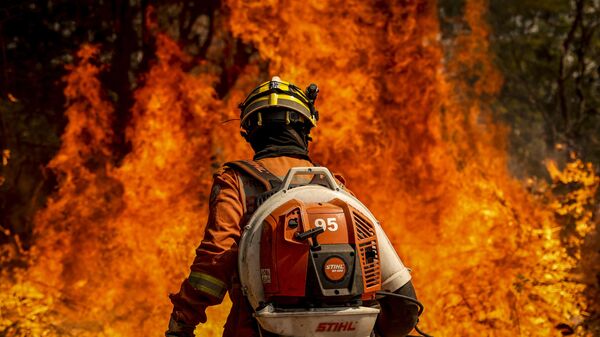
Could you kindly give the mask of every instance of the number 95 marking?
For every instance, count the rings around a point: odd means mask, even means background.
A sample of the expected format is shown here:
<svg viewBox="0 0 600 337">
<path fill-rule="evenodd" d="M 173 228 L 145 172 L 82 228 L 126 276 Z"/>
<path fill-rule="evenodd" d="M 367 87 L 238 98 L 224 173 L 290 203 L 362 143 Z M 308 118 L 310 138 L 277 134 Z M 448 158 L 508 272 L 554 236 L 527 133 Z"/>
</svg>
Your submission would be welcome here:
<svg viewBox="0 0 600 337">
<path fill-rule="evenodd" d="M 338 230 L 339 227 L 334 216 L 326 219 L 320 218 L 315 219 L 315 223 L 313 224 L 317 227 L 322 227 L 325 231 L 329 231 L 333 232 Z"/>
</svg>

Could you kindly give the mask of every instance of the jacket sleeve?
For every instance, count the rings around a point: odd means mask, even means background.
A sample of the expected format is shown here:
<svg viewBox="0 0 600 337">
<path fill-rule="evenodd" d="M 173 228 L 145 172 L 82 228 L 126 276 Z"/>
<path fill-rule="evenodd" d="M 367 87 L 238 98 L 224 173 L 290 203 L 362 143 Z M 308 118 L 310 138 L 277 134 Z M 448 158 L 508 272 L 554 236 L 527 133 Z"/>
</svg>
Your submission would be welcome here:
<svg viewBox="0 0 600 337">
<path fill-rule="evenodd" d="M 173 309 L 167 335 L 180 336 L 191 336 L 195 327 L 198 323 L 204 323 L 207 319 L 205 312 L 207 307 L 221 303 L 227 290 L 231 288 L 232 282 L 232 276 L 236 274 L 238 247 L 241 232 L 239 224 L 243 214 L 243 207 L 237 175 L 230 169 L 225 169 L 214 175 L 209 204 L 209 214 L 203 240 L 197 249 L 194 261 L 190 268 L 189 277 L 184 280 L 178 293 L 169 295 L 174 308 Z"/>
</svg>

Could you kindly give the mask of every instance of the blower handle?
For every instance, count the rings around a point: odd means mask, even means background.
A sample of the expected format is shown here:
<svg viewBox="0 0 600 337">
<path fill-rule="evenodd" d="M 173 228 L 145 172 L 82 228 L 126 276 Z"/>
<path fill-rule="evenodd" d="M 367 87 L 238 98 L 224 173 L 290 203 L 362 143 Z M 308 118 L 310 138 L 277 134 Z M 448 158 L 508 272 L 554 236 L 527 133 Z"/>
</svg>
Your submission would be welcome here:
<svg viewBox="0 0 600 337">
<path fill-rule="evenodd" d="M 319 242 L 318 244 L 317 236 L 325 232 L 324 228 L 320 227 L 317 227 L 301 233 L 297 232 L 295 237 L 299 240 L 303 241 L 309 238 L 313 239 L 312 240 L 311 249 L 312 251 L 316 251 L 321 249 Z"/>
<path fill-rule="evenodd" d="M 329 189 L 336 191 L 339 191 L 339 187 L 330 171 L 324 167 L 292 167 L 288 172 L 284 178 L 281 186 L 281 190 L 285 191 L 290 189 L 291 183 L 296 175 L 312 175 L 314 176 L 322 174 L 325 178 Z"/>
</svg>

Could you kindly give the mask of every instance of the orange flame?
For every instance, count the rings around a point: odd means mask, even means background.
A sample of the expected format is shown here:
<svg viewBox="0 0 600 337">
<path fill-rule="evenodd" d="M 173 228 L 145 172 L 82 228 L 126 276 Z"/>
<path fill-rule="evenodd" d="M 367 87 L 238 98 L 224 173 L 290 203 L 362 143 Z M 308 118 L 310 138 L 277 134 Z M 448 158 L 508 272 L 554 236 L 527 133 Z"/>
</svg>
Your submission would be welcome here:
<svg viewBox="0 0 600 337">
<path fill-rule="evenodd" d="M 176 281 L 184 277 L 195 244 L 201 239 L 205 211 L 203 195 L 210 185 L 212 147 L 211 128 L 216 122 L 218 102 L 214 98 L 214 78 L 209 75 L 192 76 L 181 70 L 182 62 L 189 61 L 173 41 L 162 35 L 157 37 L 158 61 L 148 73 L 144 86 L 137 91 L 132 121 L 126 133 L 133 149 L 118 168 L 105 160 L 102 167 L 94 166 L 92 174 L 85 165 L 100 156 L 91 152 L 105 136 L 97 130 L 110 130 L 110 126 L 96 123 L 110 120 L 111 109 L 99 97 L 100 88 L 95 77 L 98 70 L 89 63 L 90 53 L 71 74 L 66 92 L 68 96 L 74 89 L 70 83 L 79 79 L 80 73 L 87 72 L 85 81 L 77 89 L 92 91 L 70 107 L 68 113 L 70 122 L 63 138 L 63 146 L 51 166 L 66 177 L 61 180 L 59 194 L 38 217 L 39 244 L 39 261 L 32 269 L 44 283 L 59 288 L 63 300 L 75 302 L 77 313 L 63 313 L 78 320 L 86 316 L 125 335 L 132 335 L 139 331 L 149 332 L 164 329 L 164 322 L 154 319 L 157 312 L 168 317 L 168 302 L 166 295 Z M 48 272 L 58 278 L 50 283 L 47 277 Z M 82 139 L 82 134 L 92 133 L 94 137 Z M 149 294 L 164 294 L 160 300 Z"/>
<path fill-rule="evenodd" d="M 254 45 L 273 73 L 298 84 L 318 83 L 322 94 L 317 103 L 322 117 L 311 152 L 316 161 L 345 174 L 351 189 L 376 213 L 407 265 L 411 267 L 418 294 L 427 309 L 421 328 L 438 336 L 479 335 L 557 335 L 554 326 L 560 322 L 574 323 L 582 314 L 582 285 L 566 282 L 577 262 L 561 246 L 552 210 L 530 194 L 507 172 L 504 129 L 491 122 L 484 97 L 497 93 L 503 81 L 489 59 L 484 0 L 467 0 L 464 17 L 471 30 L 455 39 L 452 58 L 444 62 L 435 4 L 427 1 L 387 3 L 356 0 L 340 2 L 323 0 L 272 2 L 231 0 L 225 2 L 230 14 L 228 28 L 241 40 Z M 249 64 L 224 102 L 214 98 L 215 77 L 206 73 L 192 74 L 183 71 L 182 64 L 192 62 L 169 37 L 157 36 L 157 60 L 137 92 L 127 136 L 133 148 L 120 165 L 114 164 L 110 148 L 112 111 L 96 77 L 100 69 L 92 64 L 97 48 L 85 45 L 79 52 L 80 61 L 67 78 L 68 119 L 61 149 L 50 165 L 60 176 L 59 190 L 36 219 L 38 242 L 28 277 L 59 303 L 53 308 L 62 328 L 79 335 L 102 336 L 154 335 L 165 329 L 170 309 L 166 293 L 176 290 L 201 238 L 211 171 L 223 162 L 250 155 L 232 123 L 221 127 L 218 122 L 237 116 L 236 105 L 257 82 L 258 66 Z M 209 312 L 209 323 L 199 328 L 201 335 L 219 336 L 228 308 L 226 304 Z M 469 86 L 461 76 L 467 74 L 476 82 Z"/>
</svg>

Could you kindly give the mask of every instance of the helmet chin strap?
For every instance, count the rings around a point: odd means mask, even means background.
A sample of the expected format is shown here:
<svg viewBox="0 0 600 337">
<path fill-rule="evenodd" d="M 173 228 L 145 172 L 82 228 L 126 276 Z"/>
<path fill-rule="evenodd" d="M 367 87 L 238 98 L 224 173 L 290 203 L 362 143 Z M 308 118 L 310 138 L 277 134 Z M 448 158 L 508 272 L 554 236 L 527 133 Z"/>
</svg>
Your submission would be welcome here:
<svg viewBox="0 0 600 337">
<path fill-rule="evenodd" d="M 297 130 L 292 127 L 290 127 L 291 134 L 300 142 L 304 144 L 307 148 L 308 147 L 308 143 L 310 139 L 310 138 L 307 133 L 306 135 L 305 133 L 304 137 L 302 137 Z"/>
<path fill-rule="evenodd" d="M 284 129 L 289 129 L 292 135 L 298 142 L 308 146 L 308 143 L 313 139 L 309 136 L 311 127 L 305 122 L 301 127 L 303 131 L 306 130 L 306 132 L 299 132 L 296 127 L 292 127 L 289 121 L 283 122 L 283 120 L 273 120 L 270 122 L 264 122 L 258 125 L 251 127 L 246 128 L 242 128 L 240 131 L 241 136 L 249 143 L 253 136 L 257 132 L 259 132 L 268 125 L 272 126 L 280 124 L 279 128 Z M 295 120 L 294 123 L 302 123 L 302 122 Z"/>
</svg>

